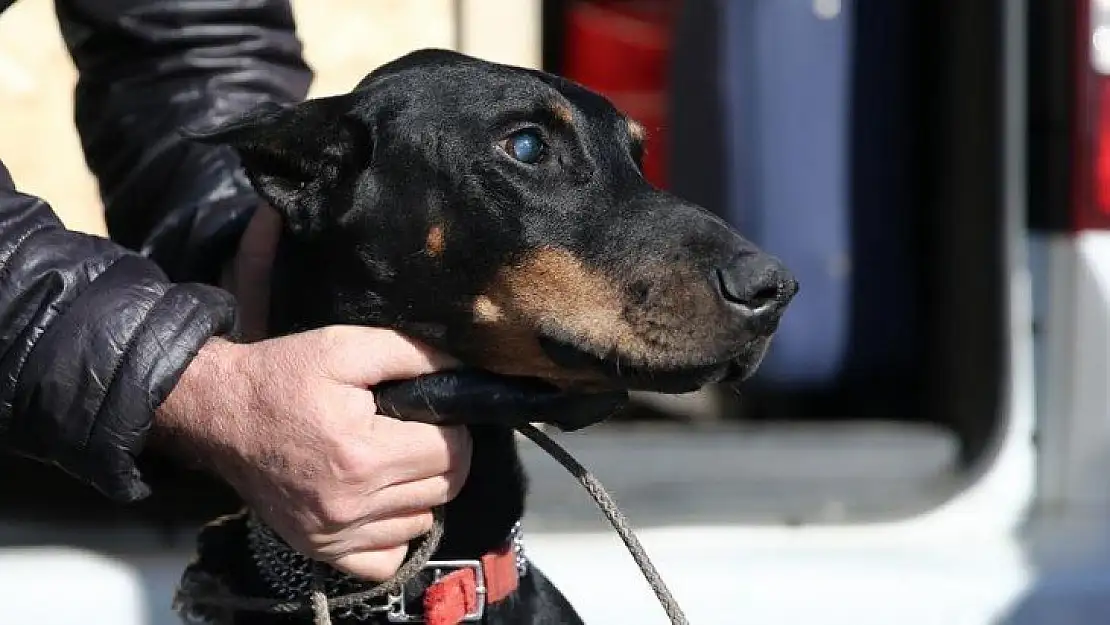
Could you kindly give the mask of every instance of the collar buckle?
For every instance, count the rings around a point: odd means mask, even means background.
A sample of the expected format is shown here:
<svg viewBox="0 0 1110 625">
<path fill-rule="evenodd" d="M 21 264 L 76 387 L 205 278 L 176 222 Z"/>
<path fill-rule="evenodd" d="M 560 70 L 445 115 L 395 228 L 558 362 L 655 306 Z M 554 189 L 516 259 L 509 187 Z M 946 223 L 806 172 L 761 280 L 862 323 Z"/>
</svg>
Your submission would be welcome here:
<svg viewBox="0 0 1110 625">
<path fill-rule="evenodd" d="M 426 563 L 422 569 L 434 571 L 434 583 L 453 571 L 468 569 L 473 571 L 475 582 L 475 591 L 477 598 L 474 609 L 463 616 L 460 622 L 467 623 L 479 622 L 483 618 L 485 609 L 488 591 L 486 585 L 485 575 L 481 560 L 433 560 Z M 421 614 L 409 614 L 403 592 L 389 594 L 388 601 L 388 610 L 386 616 L 389 623 L 426 623 L 425 616 Z"/>
</svg>

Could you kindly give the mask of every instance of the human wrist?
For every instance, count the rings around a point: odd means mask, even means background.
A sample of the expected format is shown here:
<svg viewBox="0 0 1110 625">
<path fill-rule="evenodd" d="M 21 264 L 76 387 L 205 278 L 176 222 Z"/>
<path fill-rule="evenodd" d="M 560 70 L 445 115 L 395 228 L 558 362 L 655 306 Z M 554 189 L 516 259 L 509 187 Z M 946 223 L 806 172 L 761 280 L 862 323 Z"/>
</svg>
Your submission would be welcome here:
<svg viewBox="0 0 1110 625">
<path fill-rule="evenodd" d="M 237 408 L 229 405 L 243 395 L 235 390 L 242 346 L 216 335 L 205 342 L 184 370 L 173 389 L 155 411 L 152 426 L 152 440 L 155 446 L 166 450 L 188 463 L 211 469 L 216 462 L 215 455 L 220 455 L 237 446 L 234 427 L 219 416 Z"/>
</svg>

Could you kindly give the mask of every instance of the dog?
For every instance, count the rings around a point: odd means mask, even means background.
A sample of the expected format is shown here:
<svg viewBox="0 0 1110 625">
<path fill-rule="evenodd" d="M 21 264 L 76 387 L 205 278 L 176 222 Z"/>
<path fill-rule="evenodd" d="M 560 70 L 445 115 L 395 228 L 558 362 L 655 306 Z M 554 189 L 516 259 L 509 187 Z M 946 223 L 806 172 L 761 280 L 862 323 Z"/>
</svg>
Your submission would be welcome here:
<svg viewBox="0 0 1110 625">
<path fill-rule="evenodd" d="M 423 421 L 468 424 L 474 443 L 469 480 L 445 510 L 445 532 L 433 563 L 387 605 L 337 610 L 332 617 L 341 624 L 400 622 L 518 624 L 582 623 L 569 602 L 522 553 L 518 525 L 524 511 L 526 484 L 511 427 L 515 422 L 547 420 L 572 430 L 607 417 L 633 389 L 680 394 L 714 383 L 739 383 L 755 372 L 798 285 L 786 268 L 709 212 L 653 187 L 642 175 L 645 129 L 599 94 L 553 74 L 479 60 L 450 50 L 414 51 L 371 72 L 350 93 L 308 100 L 293 106 L 262 106 L 241 119 L 189 134 L 194 140 L 233 147 L 257 191 L 282 215 L 284 227 L 273 270 L 271 332 L 280 334 L 335 324 L 390 327 L 456 357 L 466 368 L 394 384 L 383 403 L 402 413 L 424 407 Z M 182 590 L 217 589 L 242 595 L 276 597 L 304 590 L 304 581 L 274 580 L 258 551 L 288 564 L 298 558 L 242 513 L 205 526 L 199 537 L 198 556 L 185 572 Z M 180 611 L 190 624 L 280 625 L 310 622 L 313 617 L 191 607 Z M 351 591 L 359 584 L 335 573 L 329 592 Z M 511 414 L 522 407 L 538 412 Z"/>
</svg>

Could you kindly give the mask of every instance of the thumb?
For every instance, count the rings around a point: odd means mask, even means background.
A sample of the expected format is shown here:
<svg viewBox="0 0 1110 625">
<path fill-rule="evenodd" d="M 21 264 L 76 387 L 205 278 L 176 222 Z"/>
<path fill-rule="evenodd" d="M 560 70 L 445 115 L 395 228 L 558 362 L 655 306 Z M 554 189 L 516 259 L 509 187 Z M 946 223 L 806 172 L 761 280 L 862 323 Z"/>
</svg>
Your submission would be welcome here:
<svg viewBox="0 0 1110 625">
<path fill-rule="evenodd" d="M 350 553 L 336 559 L 330 564 L 335 568 L 345 573 L 364 580 L 374 582 L 383 582 L 389 580 L 397 571 L 403 563 L 408 551 L 407 544 L 379 550 Z"/>
<path fill-rule="evenodd" d="M 334 326 L 327 329 L 329 338 L 322 354 L 325 372 L 336 381 L 360 387 L 368 387 L 387 381 L 413 378 L 457 365 L 454 359 L 416 340 L 389 329 L 352 326 Z"/>
</svg>

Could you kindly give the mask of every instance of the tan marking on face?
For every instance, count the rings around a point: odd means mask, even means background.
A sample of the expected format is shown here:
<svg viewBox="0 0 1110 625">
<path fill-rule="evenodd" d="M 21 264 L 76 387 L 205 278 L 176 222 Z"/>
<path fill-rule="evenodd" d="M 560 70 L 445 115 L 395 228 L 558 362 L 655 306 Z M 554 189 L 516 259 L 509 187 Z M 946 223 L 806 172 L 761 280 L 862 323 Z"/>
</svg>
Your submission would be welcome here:
<svg viewBox="0 0 1110 625">
<path fill-rule="evenodd" d="M 625 300 L 620 289 L 614 281 L 597 271 L 588 268 L 568 251 L 555 248 L 540 248 L 519 263 L 499 272 L 487 292 L 475 300 L 476 318 L 483 345 L 489 345 L 485 366 L 501 373 L 541 377 L 551 380 L 584 381 L 601 379 L 602 374 L 591 371 L 565 370 L 549 360 L 539 344 L 538 337 L 546 331 L 557 336 L 569 333 L 578 344 L 595 346 L 599 354 L 604 354 L 615 348 L 621 355 L 643 356 L 650 348 L 625 317 Z M 487 313 L 497 310 L 496 318 Z"/>
<path fill-rule="evenodd" d="M 647 137 L 647 132 L 643 125 L 637 121 L 631 119 L 627 120 L 628 130 L 632 138 L 636 141 L 641 143 L 645 141 Z"/>
<path fill-rule="evenodd" d="M 569 106 L 561 102 L 552 103 L 551 109 L 557 119 L 563 123 L 569 125 L 573 123 L 573 112 Z"/>
<path fill-rule="evenodd" d="M 537 377 L 565 386 L 607 382 L 604 373 L 590 369 L 566 369 L 550 360 L 539 342 L 540 335 L 565 340 L 598 356 L 619 354 L 620 362 L 641 367 L 667 368 L 677 363 L 698 362 L 720 345 L 722 328 L 728 328 L 718 317 L 720 309 L 705 280 L 699 279 L 693 272 L 670 266 L 650 272 L 657 287 L 649 301 L 632 304 L 616 279 L 586 265 L 566 249 L 540 247 L 518 263 L 500 270 L 482 295 L 474 300 L 476 364 L 496 373 Z"/>
<path fill-rule="evenodd" d="M 568 251 L 555 248 L 540 248 L 519 264 L 502 270 L 490 297 L 495 301 L 502 300 L 501 305 L 514 318 L 527 321 L 536 328 L 570 328 L 589 344 L 601 346 L 634 342 L 631 329 L 623 316 L 624 299 L 616 283 L 605 275 L 586 266 Z"/>
<path fill-rule="evenodd" d="M 475 363 L 490 371 L 506 375 L 519 375 L 569 383 L 576 378 L 601 379 L 598 375 L 588 372 L 579 372 L 566 370 L 552 362 L 543 351 L 535 333 L 529 327 L 518 322 L 499 322 L 482 325 L 477 328 L 478 344 L 482 346 Z"/>
<path fill-rule="evenodd" d="M 478 297 L 474 303 L 473 309 L 475 321 L 480 324 L 490 324 L 499 322 L 503 317 L 502 311 L 499 305 L 494 303 L 488 296 L 483 295 Z"/>
<path fill-rule="evenodd" d="M 444 248 L 444 230 L 442 225 L 437 224 L 432 226 L 429 230 L 427 236 L 425 250 L 429 256 L 437 257 L 443 254 Z"/>
</svg>

